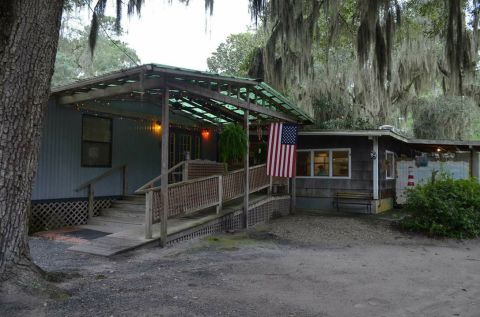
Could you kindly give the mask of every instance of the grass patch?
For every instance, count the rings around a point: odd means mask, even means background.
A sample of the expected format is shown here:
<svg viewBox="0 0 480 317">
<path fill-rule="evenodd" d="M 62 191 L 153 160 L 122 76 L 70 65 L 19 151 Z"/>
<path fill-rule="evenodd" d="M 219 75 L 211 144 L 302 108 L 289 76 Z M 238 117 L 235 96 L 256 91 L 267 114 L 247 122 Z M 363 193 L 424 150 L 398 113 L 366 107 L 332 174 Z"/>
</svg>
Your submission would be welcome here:
<svg viewBox="0 0 480 317">
<path fill-rule="evenodd" d="M 250 245 L 254 244 L 256 241 L 252 239 L 244 232 L 235 234 L 228 235 L 210 236 L 205 239 L 210 246 L 214 246 L 216 249 L 228 251 L 238 250 L 240 246 Z"/>
</svg>

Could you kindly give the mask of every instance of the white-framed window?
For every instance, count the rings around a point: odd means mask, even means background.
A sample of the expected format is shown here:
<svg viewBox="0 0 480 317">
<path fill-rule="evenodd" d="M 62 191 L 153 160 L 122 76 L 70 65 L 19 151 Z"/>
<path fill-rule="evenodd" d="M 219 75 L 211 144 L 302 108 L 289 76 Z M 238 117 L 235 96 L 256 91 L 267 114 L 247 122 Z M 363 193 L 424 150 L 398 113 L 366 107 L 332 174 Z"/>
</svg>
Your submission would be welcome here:
<svg viewBox="0 0 480 317">
<path fill-rule="evenodd" d="M 395 177 L 395 156 L 394 152 L 388 151 L 388 149 L 385 153 L 385 165 L 386 175 L 386 179 L 394 179 Z"/>
<path fill-rule="evenodd" d="M 297 177 L 335 178 L 351 178 L 351 148 L 339 148 L 337 149 L 323 149 L 301 150 L 297 150 Z"/>
</svg>

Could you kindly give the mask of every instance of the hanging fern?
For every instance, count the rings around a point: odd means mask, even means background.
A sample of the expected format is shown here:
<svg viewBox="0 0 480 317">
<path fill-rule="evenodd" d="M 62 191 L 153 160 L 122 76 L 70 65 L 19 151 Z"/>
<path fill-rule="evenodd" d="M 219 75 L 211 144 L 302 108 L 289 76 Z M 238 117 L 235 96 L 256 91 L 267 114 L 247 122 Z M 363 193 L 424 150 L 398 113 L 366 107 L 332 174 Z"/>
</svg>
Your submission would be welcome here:
<svg viewBox="0 0 480 317">
<path fill-rule="evenodd" d="M 246 132 L 240 125 L 236 124 L 232 124 L 225 127 L 225 129 L 220 133 L 219 144 L 219 152 L 221 161 L 224 162 L 236 163 L 242 161 L 247 151 L 247 143 Z"/>
</svg>

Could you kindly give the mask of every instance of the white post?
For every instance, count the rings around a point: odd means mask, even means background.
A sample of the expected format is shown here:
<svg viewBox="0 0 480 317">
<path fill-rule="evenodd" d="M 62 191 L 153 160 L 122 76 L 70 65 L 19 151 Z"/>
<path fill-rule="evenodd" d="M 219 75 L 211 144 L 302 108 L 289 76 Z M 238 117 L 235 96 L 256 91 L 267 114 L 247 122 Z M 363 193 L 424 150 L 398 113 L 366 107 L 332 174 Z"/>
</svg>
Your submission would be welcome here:
<svg viewBox="0 0 480 317">
<path fill-rule="evenodd" d="M 224 176 L 220 175 L 218 177 L 218 202 L 219 202 L 216 209 L 216 213 L 219 214 L 221 211 L 223 207 L 223 177 Z"/>
<path fill-rule="evenodd" d="M 148 191 L 145 195 L 145 205 L 146 209 L 145 216 L 145 239 L 152 239 L 152 219 L 153 199 L 153 191 Z"/>
<path fill-rule="evenodd" d="M 373 198 L 375 201 L 379 199 L 379 152 L 378 137 L 374 136 L 373 139 L 373 147 L 372 154 L 373 158 L 372 162 L 373 166 Z"/>
<path fill-rule="evenodd" d="M 247 148 L 246 153 L 244 159 L 244 169 L 245 173 L 244 186 L 245 191 L 244 196 L 244 213 L 245 227 L 248 228 L 248 219 L 249 197 L 249 172 L 250 174 L 249 167 L 249 110 L 247 109 L 245 110 L 244 111 L 244 128 L 246 133 L 247 143 Z M 249 93 L 247 89 L 247 98 L 249 104 Z"/>
<path fill-rule="evenodd" d="M 296 164 L 293 168 L 295 172 L 294 175 L 295 175 L 293 178 L 292 176 L 291 187 L 291 214 L 295 214 L 296 211 Z"/>
<path fill-rule="evenodd" d="M 168 160 L 169 150 L 169 89 L 167 85 L 163 91 L 162 114 L 162 133 L 161 156 L 161 202 L 162 206 L 161 211 L 161 233 L 160 231 L 161 239 L 160 243 L 162 247 L 166 246 L 167 240 L 167 224 L 169 208 L 168 193 L 168 168 L 169 164 Z"/>
</svg>

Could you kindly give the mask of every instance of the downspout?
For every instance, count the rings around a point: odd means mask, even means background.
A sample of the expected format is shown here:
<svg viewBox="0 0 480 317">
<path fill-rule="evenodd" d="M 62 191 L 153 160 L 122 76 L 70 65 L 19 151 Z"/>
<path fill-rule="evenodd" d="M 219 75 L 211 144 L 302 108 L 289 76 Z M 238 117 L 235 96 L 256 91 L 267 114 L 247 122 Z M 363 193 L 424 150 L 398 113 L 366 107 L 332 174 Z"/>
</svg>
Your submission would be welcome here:
<svg viewBox="0 0 480 317">
<path fill-rule="evenodd" d="M 377 202 L 379 198 L 379 152 L 378 137 L 374 135 L 372 139 L 373 143 L 372 153 L 373 175 L 373 199 L 375 202 L 375 211 L 376 213 L 377 206 Z"/>
</svg>

